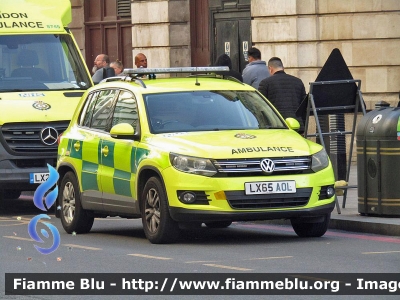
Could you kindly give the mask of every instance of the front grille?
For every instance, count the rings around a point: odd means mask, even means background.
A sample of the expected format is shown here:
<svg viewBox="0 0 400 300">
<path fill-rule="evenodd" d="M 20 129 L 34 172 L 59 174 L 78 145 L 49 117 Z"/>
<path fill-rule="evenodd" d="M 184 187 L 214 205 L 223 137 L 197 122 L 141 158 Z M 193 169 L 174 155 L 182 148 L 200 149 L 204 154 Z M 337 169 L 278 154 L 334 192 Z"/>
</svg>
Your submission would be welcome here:
<svg viewBox="0 0 400 300">
<path fill-rule="evenodd" d="M 20 154 L 24 155 L 37 154 L 43 154 L 47 155 L 50 153 L 57 154 L 57 143 L 50 146 L 43 144 L 40 138 L 40 134 L 43 129 L 47 127 L 52 127 L 56 129 L 59 134 L 63 133 L 68 126 L 69 122 L 64 121 L 62 122 L 34 123 L 6 123 L 1 128 L 1 134 L 0 138 L 6 149 L 12 154 Z"/>
<path fill-rule="evenodd" d="M 19 159 L 11 160 L 11 161 L 16 167 L 21 169 L 28 168 L 46 168 L 48 163 L 49 164 L 53 166 L 56 166 L 56 161 L 55 157 L 54 159 L 48 158 L 50 159 L 39 159 L 35 158 L 37 159 Z"/>
<path fill-rule="evenodd" d="M 312 188 L 301 188 L 297 189 L 296 193 L 284 194 L 276 194 L 254 195 L 245 195 L 244 191 L 225 191 L 226 198 L 231 207 L 235 209 L 254 209 L 277 208 L 289 208 L 305 206 L 308 202 L 312 192 Z"/>
<path fill-rule="evenodd" d="M 260 165 L 262 158 L 254 158 L 252 159 L 237 159 L 215 160 L 213 162 L 218 171 L 218 176 L 264 176 L 266 175 L 262 170 Z M 311 168 L 311 157 L 307 156 L 308 157 L 296 157 L 274 158 L 269 158 L 274 162 L 275 166 L 274 172 L 268 175 L 289 175 L 302 174 L 305 172 L 309 172 Z"/>
</svg>

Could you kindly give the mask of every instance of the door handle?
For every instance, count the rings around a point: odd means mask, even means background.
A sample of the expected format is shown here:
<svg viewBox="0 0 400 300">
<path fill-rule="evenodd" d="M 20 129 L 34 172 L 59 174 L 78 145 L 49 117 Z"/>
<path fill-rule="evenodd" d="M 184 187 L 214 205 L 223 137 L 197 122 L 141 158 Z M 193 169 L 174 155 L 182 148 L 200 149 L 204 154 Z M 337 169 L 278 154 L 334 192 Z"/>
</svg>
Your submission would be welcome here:
<svg viewBox="0 0 400 300">
<path fill-rule="evenodd" d="M 109 153 L 109 150 L 107 144 L 106 146 L 102 148 L 101 152 L 106 158 Z"/>
</svg>

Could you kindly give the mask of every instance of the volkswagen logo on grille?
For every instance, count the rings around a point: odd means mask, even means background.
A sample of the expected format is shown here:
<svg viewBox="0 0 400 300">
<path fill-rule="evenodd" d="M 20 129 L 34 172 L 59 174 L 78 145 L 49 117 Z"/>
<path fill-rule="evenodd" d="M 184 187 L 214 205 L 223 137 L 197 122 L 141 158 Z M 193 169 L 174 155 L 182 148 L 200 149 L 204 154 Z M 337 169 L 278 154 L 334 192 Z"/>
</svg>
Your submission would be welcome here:
<svg viewBox="0 0 400 300">
<path fill-rule="evenodd" d="M 274 171 L 275 167 L 275 165 L 273 161 L 269 159 L 263 159 L 262 161 L 261 159 L 260 165 L 263 172 L 270 174 Z"/>
<path fill-rule="evenodd" d="M 48 146 L 54 145 L 57 141 L 59 135 L 57 130 L 55 128 L 51 127 L 47 127 L 43 129 L 42 130 L 40 133 L 40 138 L 42 143 Z"/>
</svg>

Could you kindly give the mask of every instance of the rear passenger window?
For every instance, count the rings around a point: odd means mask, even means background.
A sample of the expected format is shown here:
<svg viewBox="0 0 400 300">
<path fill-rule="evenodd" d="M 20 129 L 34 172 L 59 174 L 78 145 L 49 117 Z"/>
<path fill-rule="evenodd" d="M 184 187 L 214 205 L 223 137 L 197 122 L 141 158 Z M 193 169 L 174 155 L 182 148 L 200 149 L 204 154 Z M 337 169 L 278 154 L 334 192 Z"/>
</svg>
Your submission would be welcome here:
<svg viewBox="0 0 400 300">
<path fill-rule="evenodd" d="M 91 120 L 90 127 L 101 130 L 107 131 L 107 125 L 109 122 L 112 106 L 113 101 L 118 90 L 102 90 L 99 94 L 95 102 L 93 110 L 93 114 Z"/>
<path fill-rule="evenodd" d="M 121 91 L 118 97 L 112 120 L 112 126 L 122 123 L 127 123 L 131 124 L 135 128 L 136 128 L 138 120 L 137 102 L 134 96 L 131 92 L 125 91 Z"/>
<path fill-rule="evenodd" d="M 79 124 L 82 126 L 89 127 L 90 127 L 90 123 L 93 113 L 93 108 L 95 104 L 99 93 L 97 92 L 96 92 L 88 95 L 84 108 L 81 115 Z"/>
</svg>

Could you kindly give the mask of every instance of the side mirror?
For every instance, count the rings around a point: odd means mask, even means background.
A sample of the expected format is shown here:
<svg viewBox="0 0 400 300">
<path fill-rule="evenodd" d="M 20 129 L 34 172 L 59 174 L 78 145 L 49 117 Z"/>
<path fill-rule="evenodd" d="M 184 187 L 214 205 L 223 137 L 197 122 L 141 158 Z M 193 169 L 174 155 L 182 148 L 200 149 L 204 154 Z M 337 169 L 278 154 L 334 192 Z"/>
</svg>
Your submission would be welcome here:
<svg viewBox="0 0 400 300">
<path fill-rule="evenodd" d="M 292 118 L 286 118 L 285 120 L 287 125 L 288 125 L 290 129 L 297 131 L 300 129 L 300 124 L 296 119 Z"/>
<path fill-rule="evenodd" d="M 120 139 L 131 139 L 136 140 L 140 137 L 139 136 L 138 134 L 135 134 L 135 130 L 131 124 L 127 123 L 121 123 L 112 127 L 110 133 L 113 138 Z"/>
</svg>

